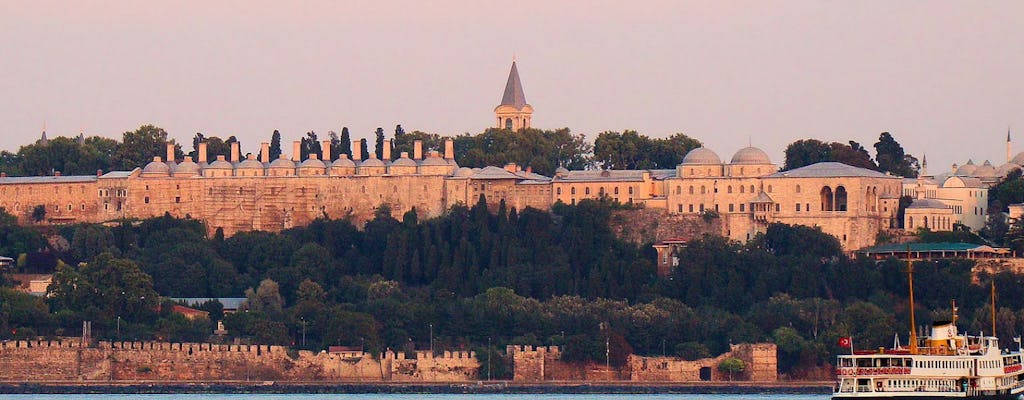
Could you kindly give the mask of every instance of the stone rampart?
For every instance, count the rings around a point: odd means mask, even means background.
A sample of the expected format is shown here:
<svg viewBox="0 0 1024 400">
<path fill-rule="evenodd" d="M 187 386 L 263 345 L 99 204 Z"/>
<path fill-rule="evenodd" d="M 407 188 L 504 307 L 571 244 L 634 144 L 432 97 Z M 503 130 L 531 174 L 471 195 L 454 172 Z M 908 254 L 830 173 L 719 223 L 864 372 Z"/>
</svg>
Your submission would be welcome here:
<svg viewBox="0 0 1024 400">
<path fill-rule="evenodd" d="M 203 343 L 127 342 L 99 342 L 92 346 L 83 346 L 78 339 L 0 342 L 0 381 L 32 382 L 37 381 L 222 381 L 232 380 L 326 381 L 462 382 L 475 380 L 479 366 L 472 352 L 444 352 L 440 357 L 422 351 L 413 359 L 406 359 L 404 354 L 385 353 L 380 360 L 364 352 L 335 354 L 324 352 L 292 351 L 285 347 L 264 345 L 223 345 Z"/>
</svg>

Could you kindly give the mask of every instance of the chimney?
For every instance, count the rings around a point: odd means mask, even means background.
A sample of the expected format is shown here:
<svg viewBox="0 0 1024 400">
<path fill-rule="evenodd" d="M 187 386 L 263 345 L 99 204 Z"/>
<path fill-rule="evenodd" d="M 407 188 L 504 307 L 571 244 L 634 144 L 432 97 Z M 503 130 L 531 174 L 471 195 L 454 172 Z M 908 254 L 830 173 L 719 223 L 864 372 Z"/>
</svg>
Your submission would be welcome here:
<svg viewBox="0 0 1024 400">
<path fill-rule="evenodd" d="M 217 161 L 226 161 L 225 156 L 223 155 L 217 155 L 216 160 Z"/>
<path fill-rule="evenodd" d="M 167 143 L 166 148 L 166 160 L 168 160 L 168 162 L 173 162 L 175 159 L 175 147 L 173 143 Z"/>
<path fill-rule="evenodd" d="M 55 177 L 59 177 L 61 176 L 61 172 L 59 171 L 55 171 L 54 174 Z"/>
<path fill-rule="evenodd" d="M 401 152 L 400 154 L 400 158 L 408 158 L 408 152 Z"/>
<path fill-rule="evenodd" d="M 527 174 L 532 173 L 532 166 L 527 166 L 526 171 Z"/>
<path fill-rule="evenodd" d="M 257 160 L 256 155 L 250 153 L 247 157 L 247 160 Z"/>
<path fill-rule="evenodd" d="M 208 162 L 207 155 L 207 143 L 205 142 L 201 142 L 200 144 L 199 142 L 198 155 L 198 163 L 201 164 L 205 164 Z"/>
<path fill-rule="evenodd" d="M 102 169 L 98 169 L 96 172 L 96 176 L 99 177 L 103 175 L 103 171 Z"/>
<path fill-rule="evenodd" d="M 518 166 L 514 163 L 509 163 L 505 164 L 504 168 L 506 171 L 514 173 L 517 172 Z"/>
<path fill-rule="evenodd" d="M 382 156 L 382 160 L 385 161 L 390 161 L 391 159 L 391 140 L 386 138 L 383 142 Z"/>
<path fill-rule="evenodd" d="M 322 154 L 322 158 L 325 162 L 329 162 L 332 160 L 331 153 L 331 140 L 323 140 L 321 143 Z"/>
<path fill-rule="evenodd" d="M 301 142 L 299 141 L 293 141 L 293 156 L 292 161 L 297 162 L 301 162 Z"/>
<path fill-rule="evenodd" d="M 154 156 L 152 160 L 154 162 L 162 162 L 162 161 L 161 157 L 157 156 Z"/>
<path fill-rule="evenodd" d="M 445 138 L 444 158 L 447 160 L 453 160 L 455 155 L 454 154 L 454 141 L 450 138 Z"/>
<path fill-rule="evenodd" d="M 269 143 L 267 142 L 262 142 L 261 145 L 260 157 L 260 161 L 263 163 L 268 163 L 270 162 L 269 153 Z"/>
<path fill-rule="evenodd" d="M 238 163 L 240 160 L 240 146 L 238 142 L 237 141 L 231 143 L 231 162 L 234 163 Z"/>
<path fill-rule="evenodd" d="M 6 178 L 7 176 L 6 172 L 0 172 L 0 178 Z"/>
<path fill-rule="evenodd" d="M 308 155 L 307 159 L 310 160 L 316 160 L 318 159 L 318 155 L 316 153 L 312 153 Z"/>
<path fill-rule="evenodd" d="M 422 140 L 415 140 L 414 143 L 414 147 L 413 158 L 417 160 L 419 160 L 423 158 Z"/>
<path fill-rule="evenodd" d="M 361 147 L 361 140 L 356 140 L 352 142 L 352 159 L 354 162 L 358 162 L 362 160 Z"/>
</svg>

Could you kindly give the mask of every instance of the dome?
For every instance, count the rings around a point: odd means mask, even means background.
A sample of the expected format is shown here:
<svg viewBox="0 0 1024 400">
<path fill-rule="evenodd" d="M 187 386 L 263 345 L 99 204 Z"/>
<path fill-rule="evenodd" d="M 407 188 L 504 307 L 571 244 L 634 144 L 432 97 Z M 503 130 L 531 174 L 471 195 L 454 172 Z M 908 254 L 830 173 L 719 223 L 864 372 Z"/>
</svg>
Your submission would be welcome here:
<svg viewBox="0 0 1024 400">
<path fill-rule="evenodd" d="M 369 158 L 359 163 L 360 168 L 361 167 L 385 167 L 385 166 L 384 162 L 379 159 L 375 158 Z"/>
<path fill-rule="evenodd" d="M 978 167 L 974 164 L 972 160 L 969 160 L 966 164 L 959 167 L 956 172 L 957 175 L 969 176 L 973 176 Z"/>
<path fill-rule="evenodd" d="M 979 167 L 978 166 L 973 175 L 979 177 L 993 177 L 997 176 L 996 170 L 989 161 L 986 160 L 982 166 Z"/>
<path fill-rule="evenodd" d="M 403 157 L 396 160 L 392 162 L 391 167 L 415 167 L 417 166 L 416 162 L 411 159 L 407 157 Z"/>
<path fill-rule="evenodd" d="M 1020 165 L 1010 162 L 997 167 L 996 171 L 999 176 L 1006 176 L 1015 169 L 1021 169 Z"/>
<path fill-rule="evenodd" d="M 425 166 L 447 166 L 450 164 L 441 157 L 432 157 L 425 158 L 420 165 Z"/>
<path fill-rule="evenodd" d="M 687 153 L 682 162 L 685 165 L 721 165 L 721 158 L 713 151 L 704 147 L 698 147 Z"/>
<path fill-rule="evenodd" d="M 171 169 L 166 163 L 161 162 L 159 157 L 154 157 L 154 160 L 148 164 L 143 168 L 142 173 L 148 175 L 170 175 Z"/>
<path fill-rule="evenodd" d="M 294 169 L 296 165 L 292 161 L 284 157 L 283 157 L 273 161 L 268 168 L 275 169 Z"/>
<path fill-rule="evenodd" d="M 198 175 L 200 172 L 200 166 L 192 161 L 190 157 L 186 157 L 182 163 L 178 164 L 174 171 L 174 175 L 184 175 L 188 176 L 193 175 Z"/>
<path fill-rule="evenodd" d="M 731 160 L 731 164 L 771 164 L 770 158 L 768 156 L 763 150 L 755 147 L 746 147 L 741 149 L 735 153 Z"/>
<path fill-rule="evenodd" d="M 263 169 L 263 164 L 257 160 L 253 158 L 249 158 L 238 164 L 237 169 Z"/>
<path fill-rule="evenodd" d="M 299 168 L 312 168 L 323 169 L 327 167 L 323 162 L 318 159 L 311 158 L 302 162 L 299 166 Z"/>
<path fill-rule="evenodd" d="M 467 177 L 471 176 L 474 172 L 473 169 L 466 167 L 461 167 L 455 172 L 455 176 L 460 177 Z"/>
<path fill-rule="evenodd" d="M 206 169 L 225 169 L 229 170 L 234 168 L 231 163 L 225 160 L 224 156 L 218 156 L 217 160 L 210 164 Z"/>
<path fill-rule="evenodd" d="M 557 176 L 565 175 L 569 173 L 569 170 L 565 168 L 560 166 L 561 167 L 556 168 L 555 173 L 556 177 Z"/>
<path fill-rule="evenodd" d="M 348 158 L 347 154 L 343 154 L 340 158 L 333 162 L 332 167 L 350 167 L 354 168 L 356 165 L 352 160 Z"/>
<path fill-rule="evenodd" d="M 1024 152 L 1021 152 L 1014 156 L 1009 162 L 1020 166 L 1024 166 Z"/>
</svg>

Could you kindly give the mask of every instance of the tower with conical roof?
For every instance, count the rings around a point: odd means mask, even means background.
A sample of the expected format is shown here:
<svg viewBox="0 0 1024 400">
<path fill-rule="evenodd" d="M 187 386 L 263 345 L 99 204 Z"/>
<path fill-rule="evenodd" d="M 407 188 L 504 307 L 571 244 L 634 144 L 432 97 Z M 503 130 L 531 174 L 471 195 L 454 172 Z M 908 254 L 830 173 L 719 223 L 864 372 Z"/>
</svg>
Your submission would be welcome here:
<svg viewBox="0 0 1024 400">
<path fill-rule="evenodd" d="M 527 103 L 515 60 L 514 59 L 511 68 L 501 102 L 495 109 L 496 119 L 496 127 L 516 131 L 530 127 L 533 108 Z"/>
</svg>

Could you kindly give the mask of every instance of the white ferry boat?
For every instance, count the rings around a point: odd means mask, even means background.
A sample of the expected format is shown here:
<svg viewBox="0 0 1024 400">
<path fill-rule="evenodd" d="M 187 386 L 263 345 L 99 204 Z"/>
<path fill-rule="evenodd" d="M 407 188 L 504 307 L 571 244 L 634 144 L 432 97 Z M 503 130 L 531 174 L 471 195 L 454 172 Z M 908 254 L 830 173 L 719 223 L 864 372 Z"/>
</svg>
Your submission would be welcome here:
<svg viewBox="0 0 1024 400">
<path fill-rule="evenodd" d="M 851 348 L 850 354 L 838 356 L 836 367 L 837 383 L 833 396 L 833 400 L 854 399 L 959 399 L 1018 400 L 1024 390 L 1024 375 L 1019 337 L 1015 339 L 1017 350 L 1000 349 L 998 337 L 981 335 L 973 336 L 959 333 L 956 325 L 957 309 L 954 301 L 952 309 L 952 321 L 943 321 L 934 323 L 928 336 L 919 339 L 912 327 L 909 346 L 905 347 L 896 345 L 891 349 L 880 348 L 872 351 L 854 351 L 851 338 L 843 338 L 842 346 Z M 912 267 L 908 269 L 910 316 L 910 326 L 914 327 Z M 995 332 L 995 290 L 992 286 L 992 332 Z"/>
<path fill-rule="evenodd" d="M 930 335 L 923 340 L 924 345 L 913 351 L 908 348 L 883 349 L 876 351 L 856 351 L 851 354 L 839 356 L 836 371 L 838 383 L 832 399 L 948 399 L 953 398 L 976 399 L 1018 399 L 1024 388 L 1024 373 L 1020 349 L 1012 351 L 1000 350 L 997 337 L 960 335 L 953 322 L 940 322 L 933 325 Z"/>
</svg>

